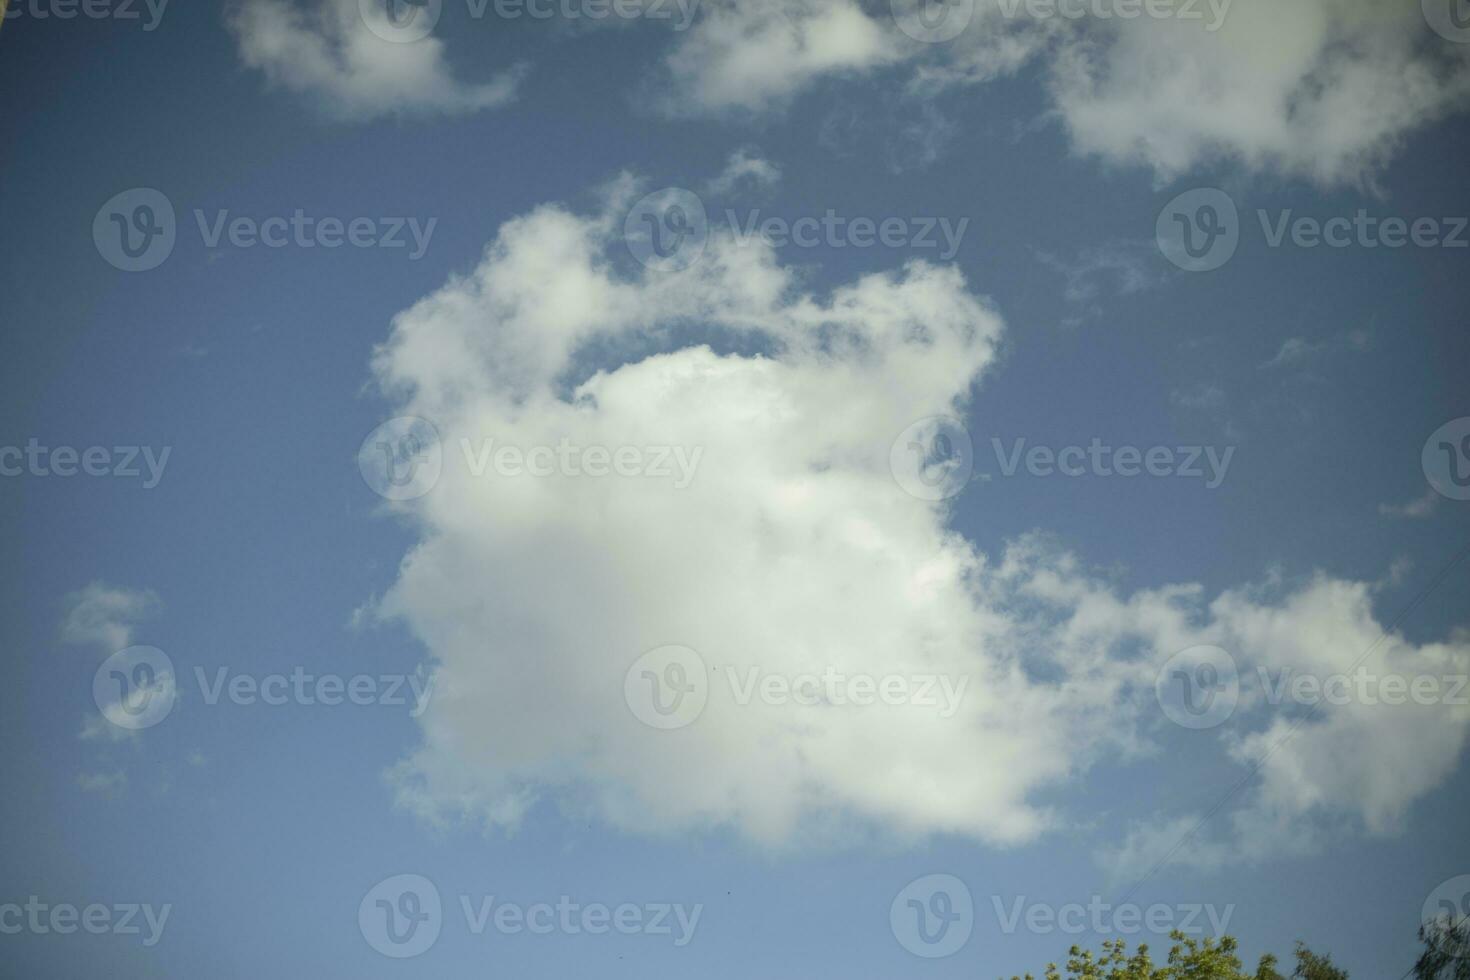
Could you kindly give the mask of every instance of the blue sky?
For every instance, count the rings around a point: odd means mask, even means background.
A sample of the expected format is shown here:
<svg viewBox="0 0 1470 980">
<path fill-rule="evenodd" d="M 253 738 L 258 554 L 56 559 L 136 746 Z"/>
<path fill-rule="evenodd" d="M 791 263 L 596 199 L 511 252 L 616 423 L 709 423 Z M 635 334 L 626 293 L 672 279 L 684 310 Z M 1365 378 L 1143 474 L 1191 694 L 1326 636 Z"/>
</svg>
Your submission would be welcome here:
<svg viewBox="0 0 1470 980">
<path fill-rule="evenodd" d="M 981 3 L 955 38 L 917 41 L 910 8 L 836 0 L 698 5 L 689 22 L 508 18 L 451 1 L 421 40 L 383 40 L 387 11 L 371 4 L 250 0 L 58 19 L 57 4 L 15 0 L 0 37 L 4 324 L 0 498 L 8 550 L 0 638 L 13 678 L 0 692 L 0 903 L 170 906 L 160 935 L 6 930 L 0 942 L 16 976 L 564 976 L 1011 976 L 1113 934 L 1005 925 L 996 909 L 1109 902 L 1224 912 L 1250 960 L 1303 939 L 1363 978 L 1404 974 L 1426 900 L 1466 889 L 1466 698 L 1448 693 L 1470 668 L 1468 506 L 1433 462 L 1469 466 L 1464 218 L 1470 47 L 1436 11 L 1319 0 L 1291 13 L 1236 0 L 1215 32 L 1182 18 L 1064 18 Z M 557 903 L 701 909 L 691 934 L 473 931 L 460 902 Z M 766 693 L 740 703 L 744 680 L 823 674 L 967 685 L 949 717 L 916 702 L 805 706 Z M 1208 272 L 1179 268 L 1155 234 L 1182 193 L 1216 187 L 1234 206 L 1235 253 Z M 414 957 L 383 956 L 373 943 L 375 886 L 405 873 L 430 880 L 443 902 L 437 941 Z M 174 672 L 168 716 L 135 731 L 93 691 L 109 657 L 140 644 L 163 652 Z M 1423 704 L 1269 698 L 1283 672 L 1323 679 L 1357 667 L 1443 683 Z M 968 940 L 945 956 L 907 930 L 905 887 L 932 874 L 957 878 L 974 907 Z M 1168 472 L 1231 451 L 1218 479 L 1006 464 L 1023 447 L 1157 449 Z M 1424 246 L 1271 244 L 1280 221 L 1345 219 L 1434 219 Z M 442 473 L 408 500 L 375 494 L 377 439 L 401 451 L 404 415 L 431 421 Z M 125 272 L 106 232 L 134 220 L 138 188 L 156 189 L 173 209 L 173 248 L 150 270 Z M 253 690 L 275 674 L 373 678 L 371 704 L 208 694 L 221 669 Z M 554 446 L 630 450 L 631 476 L 512 472 L 493 449 Z M 1184 726 L 1169 684 L 1206 663 L 1238 674 L 1226 718 Z M 637 701 L 646 669 L 668 681 L 669 656 L 698 674 L 703 713 L 671 720 Z M 651 267 L 639 227 L 684 228 L 667 205 L 695 200 L 708 219 L 675 270 Z M 97 476 L 19 461 L 31 445 L 106 450 Z M 776 232 L 831 214 L 847 229 L 774 245 L 731 233 L 771 218 Z M 323 218 L 406 245 L 322 247 Z M 316 230 L 271 248 L 248 236 L 300 213 Z M 973 446 L 971 480 L 934 433 L 933 415 Z M 894 223 L 895 244 L 854 244 L 854 220 Z M 658 472 L 679 450 L 696 468 L 687 487 Z M 242 216 L 249 227 L 210 245 L 208 229 Z M 940 226 L 964 231 L 948 256 Z"/>
</svg>

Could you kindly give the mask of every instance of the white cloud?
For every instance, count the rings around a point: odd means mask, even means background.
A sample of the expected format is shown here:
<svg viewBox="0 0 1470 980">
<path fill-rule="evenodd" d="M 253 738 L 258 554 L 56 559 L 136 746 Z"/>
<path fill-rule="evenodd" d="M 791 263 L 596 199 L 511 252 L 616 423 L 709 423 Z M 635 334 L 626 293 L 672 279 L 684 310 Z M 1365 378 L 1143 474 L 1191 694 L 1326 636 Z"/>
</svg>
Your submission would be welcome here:
<svg viewBox="0 0 1470 980">
<path fill-rule="evenodd" d="M 1156 245 L 1153 241 L 1116 240 L 1102 245 L 1084 247 L 1073 258 L 1065 259 L 1044 251 L 1037 250 L 1038 260 L 1065 276 L 1064 297 L 1069 304 L 1079 308 L 1091 317 L 1102 313 L 1100 300 L 1105 291 L 1121 296 L 1136 294 L 1157 287 L 1166 280 L 1158 269 Z M 1079 315 L 1068 318 L 1069 325 L 1080 324 L 1085 317 Z"/>
<path fill-rule="evenodd" d="M 742 147 L 731 154 L 722 172 L 707 182 L 708 191 L 715 194 L 727 194 L 738 189 L 744 190 L 759 189 L 773 186 L 780 182 L 781 172 L 779 166 L 762 157 L 752 148 Z"/>
<path fill-rule="evenodd" d="M 113 587 L 99 581 L 91 583 L 81 590 L 70 594 L 65 599 L 66 608 L 61 627 L 61 637 L 64 642 L 77 645 L 92 645 L 109 654 L 130 646 L 135 624 L 155 614 L 161 606 L 157 597 L 152 591 Z"/>
<path fill-rule="evenodd" d="M 78 774 L 77 785 L 82 791 L 110 795 L 125 789 L 128 781 L 126 773 L 120 771 L 91 773 L 83 772 Z"/>
<path fill-rule="evenodd" d="M 1410 132 L 1470 104 L 1470 46 L 1447 43 L 1429 30 L 1417 4 L 1356 0 L 1232 0 L 1218 20 L 1211 4 L 1191 5 L 1202 19 L 1033 17 L 1028 3 L 985 0 L 950 5 L 973 13 L 963 33 L 943 43 L 919 43 L 898 30 L 892 18 L 872 16 L 846 0 L 768 0 L 756 4 L 713 3 L 666 60 L 673 77 L 665 108 L 686 113 L 778 108 L 823 78 L 868 74 L 887 65 L 904 65 L 909 92 L 919 101 L 954 87 L 981 85 L 1037 62 L 1051 101 L 1050 115 L 1065 127 L 1076 151 L 1114 163 L 1146 167 L 1162 182 L 1219 162 L 1331 184 L 1369 183 Z M 929 0 L 906 0 L 902 12 Z"/>
<path fill-rule="evenodd" d="M 1234 652 L 1240 671 L 1240 702 L 1231 725 L 1221 729 L 1220 740 L 1242 773 L 1256 771 L 1235 802 L 1201 825 L 1199 812 L 1140 823 L 1120 844 L 1102 849 L 1101 862 L 1117 874 L 1137 876 L 1162 859 L 1195 827 L 1195 836 L 1171 855 L 1170 863 L 1210 870 L 1226 862 L 1257 862 L 1285 854 L 1313 854 L 1333 840 L 1355 832 L 1382 837 L 1401 833 L 1410 806 L 1450 776 L 1470 734 L 1470 711 L 1459 681 L 1470 668 L 1470 635 L 1458 631 L 1448 642 L 1414 646 L 1395 633 L 1385 633 L 1371 611 L 1372 586 L 1318 576 L 1304 586 L 1287 592 L 1277 584 L 1258 589 L 1227 591 L 1209 605 L 1212 642 Z M 1300 676 L 1324 682 L 1333 677 L 1361 678 L 1366 697 L 1334 680 L 1329 698 L 1311 709 L 1309 699 L 1282 706 L 1271 701 Z M 1378 682 L 1387 677 L 1434 679 L 1436 697 L 1417 700 Z"/>
<path fill-rule="evenodd" d="M 680 37 L 665 62 L 670 78 L 660 107 L 673 114 L 763 110 L 780 107 L 801 89 L 824 76 L 865 71 L 900 59 L 902 50 L 886 18 L 870 16 L 856 0 L 704 0 L 696 23 Z"/>
<path fill-rule="evenodd" d="M 1464 105 L 1470 92 L 1470 58 L 1461 46 L 1446 44 L 1428 30 L 1417 4 L 1387 4 L 1372 0 L 1315 0 L 1286 4 L 1265 0 L 1235 0 L 1217 32 L 1182 20 L 1114 20 L 1069 34 L 1055 46 L 1050 65 L 1052 97 L 1077 149 L 1112 161 L 1150 166 L 1163 181 L 1221 159 L 1255 170 L 1271 170 L 1328 184 L 1365 181 L 1385 162 L 1408 132 Z"/>
<path fill-rule="evenodd" d="M 1379 505 L 1379 511 L 1383 516 L 1412 519 L 1422 519 L 1431 516 L 1436 510 L 1441 498 L 1434 488 L 1429 488 L 1421 496 L 1401 505 L 1384 503 Z"/>
<path fill-rule="evenodd" d="M 1037 800 L 1097 763 L 1149 752 L 1164 726 L 1154 699 L 1154 672 L 1173 652 L 1204 642 L 1232 647 L 1244 665 L 1340 666 L 1368 647 L 1375 630 L 1366 586 L 1320 578 L 1300 587 L 1229 591 L 1207 605 L 1198 585 L 1174 585 L 1120 597 L 1075 559 L 1032 536 L 990 559 L 947 528 L 945 507 L 906 496 L 889 473 L 890 443 L 916 418 L 962 412 L 970 390 L 991 365 L 1003 324 L 956 270 L 917 262 L 816 295 L 805 291 L 767 245 L 713 236 L 702 260 L 679 274 L 632 268 L 617 236 L 637 186 L 623 177 L 591 216 L 549 204 L 504 225 L 479 266 L 397 316 L 374 366 L 396 412 L 431 418 L 444 441 L 445 467 L 432 493 L 397 506 L 420 535 L 375 613 L 407 622 L 433 655 L 435 697 L 421 718 L 422 744 L 393 771 L 400 802 L 432 821 L 468 819 L 511 828 L 542 799 L 642 833 L 728 828 L 751 840 L 778 846 L 872 831 L 903 838 L 948 832 L 1002 845 L 1028 841 L 1069 818 Z M 1273 756 L 1247 801 L 1241 826 L 1355 813 L 1369 832 L 1390 832 L 1411 802 L 1445 776 L 1470 722 L 1463 712 L 1352 711 L 1307 728 Z M 939 674 L 970 681 L 952 718 L 910 706 L 800 708 L 733 701 L 722 676 L 754 666 L 776 673 Z M 647 479 L 474 477 L 460 459 L 460 439 L 506 445 L 684 446 L 704 454 L 692 486 Z M 672 642 L 696 649 L 714 672 L 708 707 L 695 723 L 671 733 L 644 727 L 623 702 L 624 673 L 643 652 Z M 1394 637 L 1377 655 L 1413 669 L 1467 667 L 1470 640 L 1415 648 Z M 1276 729 L 1255 699 L 1222 761 L 1244 763 Z M 697 324 L 763 352 L 735 354 L 675 341 L 669 329 Z"/>
<path fill-rule="evenodd" d="M 498 72 L 489 82 L 471 84 L 454 79 L 445 63 L 443 42 L 433 35 L 409 42 L 393 41 L 386 4 L 359 5 L 358 0 L 313 0 L 310 12 L 289 0 L 242 0 L 229 16 L 229 26 L 237 38 L 241 58 L 248 67 L 262 71 L 272 83 L 312 99 L 326 112 L 345 119 L 360 120 L 403 114 L 431 115 L 464 113 L 502 105 L 513 99 L 523 73 L 519 67 Z M 375 17 L 376 32 L 363 18 Z"/>
</svg>

